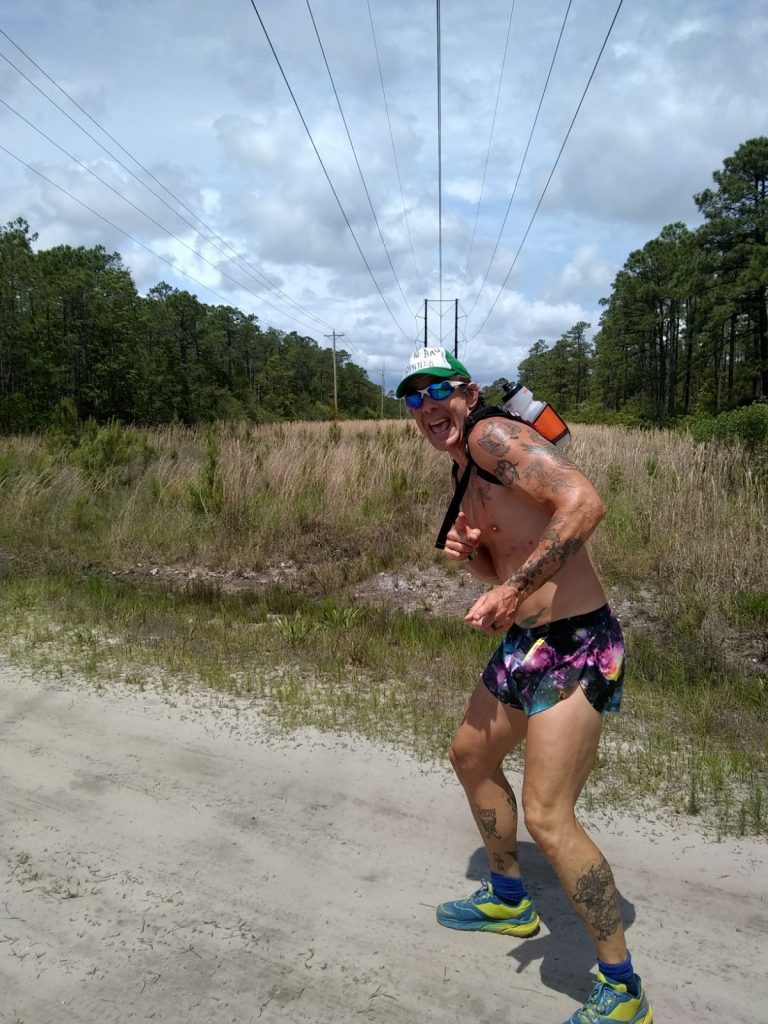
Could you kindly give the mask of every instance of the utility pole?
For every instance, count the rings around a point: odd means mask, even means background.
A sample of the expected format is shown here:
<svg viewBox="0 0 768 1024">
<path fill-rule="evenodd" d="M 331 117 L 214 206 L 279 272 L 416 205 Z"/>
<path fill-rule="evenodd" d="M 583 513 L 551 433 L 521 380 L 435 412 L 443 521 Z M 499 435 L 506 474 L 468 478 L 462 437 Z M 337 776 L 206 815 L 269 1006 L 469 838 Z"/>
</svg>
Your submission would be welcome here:
<svg viewBox="0 0 768 1024">
<path fill-rule="evenodd" d="M 380 419 L 384 419 L 384 407 L 385 385 L 385 364 L 383 364 L 381 372 L 381 408 Z"/>
<path fill-rule="evenodd" d="M 332 338 L 333 364 L 333 383 L 334 405 L 334 420 L 338 421 L 337 379 L 336 352 L 336 338 L 343 338 L 345 334 L 338 334 L 334 331 L 330 334 L 325 334 L 326 338 Z"/>
<path fill-rule="evenodd" d="M 454 300 L 455 304 L 454 329 L 454 355 L 458 360 L 458 299 Z"/>
</svg>

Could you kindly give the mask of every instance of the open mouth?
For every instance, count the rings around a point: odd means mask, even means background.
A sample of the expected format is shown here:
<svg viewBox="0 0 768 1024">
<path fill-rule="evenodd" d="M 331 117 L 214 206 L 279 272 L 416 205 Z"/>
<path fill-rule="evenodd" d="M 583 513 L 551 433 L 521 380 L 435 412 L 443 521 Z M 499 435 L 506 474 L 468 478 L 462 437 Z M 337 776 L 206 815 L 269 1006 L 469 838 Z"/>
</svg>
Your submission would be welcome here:
<svg viewBox="0 0 768 1024">
<path fill-rule="evenodd" d="M 433 436 L 439 436 L 443 435 L 449 431 L 451 426 L 451 422 L 449 418 L 445 417 L 429 422 L 428 429 Z"/>
</svg>

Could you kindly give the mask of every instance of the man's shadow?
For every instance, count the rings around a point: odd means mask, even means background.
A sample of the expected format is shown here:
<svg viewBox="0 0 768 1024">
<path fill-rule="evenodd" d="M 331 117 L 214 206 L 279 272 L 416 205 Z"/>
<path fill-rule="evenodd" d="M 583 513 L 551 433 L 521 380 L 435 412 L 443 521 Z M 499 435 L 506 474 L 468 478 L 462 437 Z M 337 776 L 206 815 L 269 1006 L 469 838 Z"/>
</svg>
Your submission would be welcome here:
<svg viewBox="0 0 768 1024">
<path fill-rule="evenodd" d="M 589 985 L 589 975 L 595 964 L 595 952 L 585 927 L 571 906 L 553 869 L 534 843 L 523 841 L 518 844 L 524 881 L 539 914 L 549 933 L 522 940 L 506 954 L 519 962 L 515 973 L 520 974 L 536 960 L 540 960 L 540 978 L 546 987 L 565 994 L 578 1001 L 583 999 L 585 990 Z M 478 881 L 489 876 L 487 852 L 481 847 L 471 855 L 465 877 Z M 630 928 L 636 917 L 634 905 L 618 893 L 618 901 L 625 930 Z"/>
</svg>

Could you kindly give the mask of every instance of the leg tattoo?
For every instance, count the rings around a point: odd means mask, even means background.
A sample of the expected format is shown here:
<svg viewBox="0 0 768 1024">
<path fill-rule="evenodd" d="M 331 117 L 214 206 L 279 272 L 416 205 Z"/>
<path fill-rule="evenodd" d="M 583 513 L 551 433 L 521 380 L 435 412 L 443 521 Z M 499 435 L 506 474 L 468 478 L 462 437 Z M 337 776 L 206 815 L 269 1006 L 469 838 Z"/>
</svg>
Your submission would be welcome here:
<svg viewBox="0 0 768 1024">
<path fill-rule="evenodd" d="M 497 817 L 495 809 L 491 808 L 483 808 L 477 807 L 477 817 L 483 831 L 488 839 L 492 838 L 499 839 L 503 838 L 496 831 Z"/>
<path fill-rule="evenodd" d="M 577 881 L 573 897 L 574 903 L 583 905 L 585 920 L 600 941 L 604 941 L 614 934 L 621 925 L 621 917 L 616 896 L 615 885 L 611 869 L 604 857 L 600 864 L 593 864 Z"/>
</svg>

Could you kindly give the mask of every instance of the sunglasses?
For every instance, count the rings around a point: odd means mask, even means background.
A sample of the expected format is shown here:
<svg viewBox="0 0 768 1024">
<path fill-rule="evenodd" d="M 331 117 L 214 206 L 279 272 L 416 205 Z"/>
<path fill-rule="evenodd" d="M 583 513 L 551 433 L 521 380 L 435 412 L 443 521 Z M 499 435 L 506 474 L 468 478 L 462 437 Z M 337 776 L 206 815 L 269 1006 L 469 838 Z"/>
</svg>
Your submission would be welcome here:
<svg viewBox="0 0 768 1024">
<path fill-rule="evenodd" d="M 449 397 L 455 389 L 463 386 L 467 382 L 463 381 L 453 381 L 445 380 L 439 382 L 430 384 L 425 388 L 408 393 L 404 397 L 405 402 L 408 407 L 412 409 L 417 409 L 421 407 L 426 396 L 434 400 L 443 400 Z"/>
</svg>

